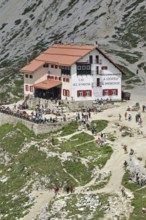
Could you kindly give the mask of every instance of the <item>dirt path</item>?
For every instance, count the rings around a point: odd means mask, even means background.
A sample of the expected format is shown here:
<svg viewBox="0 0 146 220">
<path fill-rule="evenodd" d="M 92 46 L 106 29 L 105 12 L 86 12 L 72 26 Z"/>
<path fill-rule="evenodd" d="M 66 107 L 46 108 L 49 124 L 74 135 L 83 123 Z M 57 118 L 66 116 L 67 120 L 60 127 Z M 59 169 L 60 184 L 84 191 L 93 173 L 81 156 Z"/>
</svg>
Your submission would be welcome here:
<svg viewBox="0 0 146 220">
<path fill-rule="evenodd" d="M 43 209 L 45 205 L 48 205 L 54 196 L 54 192 L 52 191 L 34 191 L 32 192 L 32 196 L 34 196 L 35 197 L 34 204 L 31 208 L 28 214 L 23 218 L 20 219 L 27 220 L 34 220 L 39 213 L 40 213 L 41 209 Z"/>
</svg>

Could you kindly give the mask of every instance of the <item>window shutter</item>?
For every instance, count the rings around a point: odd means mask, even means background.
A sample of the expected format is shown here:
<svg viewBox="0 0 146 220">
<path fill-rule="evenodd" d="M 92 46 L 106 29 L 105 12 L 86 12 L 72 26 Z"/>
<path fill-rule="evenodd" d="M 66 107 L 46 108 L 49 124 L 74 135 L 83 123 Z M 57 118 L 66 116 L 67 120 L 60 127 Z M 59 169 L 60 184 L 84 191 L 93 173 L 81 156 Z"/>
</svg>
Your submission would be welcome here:
<svg viewBox="0 0 146 220">
<path fill-rule="evenodd" d="M 33 92 L 33 86 L 30 86 L 30 92 Z"/>
<path fill-rule="evenodd" d="M 118 89 L 116 89 L 116 95 L 118 95 Z"/>
<path fill-rule="evenodd" d="M 68 89 L 67 91 L 67 95 L 69 98 L 70 94 L 70 91 Z"/>
<path fill-rule="evenodd" d="M 90 96 L 92 96 L 92 90 L 90 90 Z"/>
<path fill-rule="evenodd" d="M 86 90 L 83 90 L 83 97 L 86 97 Z"/>
<path fill-rule="evenodd" d="M 112 94 L 112 90 L 109 89 L 108 91 L 108 95 L 111 96 Z"/>
<path fill-rule="evenodd" d="M 80 91 L 78 89 L 77 93 L 77 97 L 81 96 L 80 95 Z"/>
<path fill-rule="evenodd" d="M 28 85 L 25 85 L 25 91 L 28 91 Z"/>
<path fill-rule="evenodd" d="M 102 91 L 103 95 L 104 97 L 105 95 L 105 90 Z"/>
</svg>

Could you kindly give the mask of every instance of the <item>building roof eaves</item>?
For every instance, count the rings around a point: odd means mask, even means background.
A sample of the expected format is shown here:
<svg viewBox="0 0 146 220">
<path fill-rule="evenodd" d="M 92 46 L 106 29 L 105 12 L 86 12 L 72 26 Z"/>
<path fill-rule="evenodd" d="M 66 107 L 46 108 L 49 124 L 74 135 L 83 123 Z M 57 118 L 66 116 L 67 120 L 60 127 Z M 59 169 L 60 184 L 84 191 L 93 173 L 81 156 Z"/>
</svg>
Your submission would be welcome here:
<svg viewBox="0 0 146 220">
<path fill-rule="evenodd" d="M 114 61 L 110 60 L 112 59 L 108 57 L 101 49 L 97 48 L 97 49 L 99 52 L 100 53 L 107 59 L 118 69 L 119 69 L 119 71 L 123 74 L 125 74 L 118 66 L 115 62 L 114 64 Z"/>
</svg>

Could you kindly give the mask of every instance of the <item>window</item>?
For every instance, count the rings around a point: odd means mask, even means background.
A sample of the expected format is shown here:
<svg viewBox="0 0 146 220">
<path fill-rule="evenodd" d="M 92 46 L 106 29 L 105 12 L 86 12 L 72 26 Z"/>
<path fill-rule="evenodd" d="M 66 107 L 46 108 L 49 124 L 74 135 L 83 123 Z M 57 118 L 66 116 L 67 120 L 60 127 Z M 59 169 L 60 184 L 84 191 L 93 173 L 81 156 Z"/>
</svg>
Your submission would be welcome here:
<svg viewBox="0 0 146 220">
<path fill-rule="evenodd" d="M 50 79 L 51 78 L 50 74 L 48 77 L 47 75 L 47 79 Z"/>
<path fill-rule="evenodd" d="M 59 77 L 60 82 L 61 81 L 61 77 Z"/>
<path fill-rule="evenodd" d="M 25 74 L 25 77 L 28 78 L 28 74 Z"/>
<path fill-rule="evenodd" d="M 51 64 L 51 68 L 54 68 L 54 66 L 55 65 Z"/>
<path fill-rule="evenodd" d="M 66 93 L 69 98 L 70 95 L 70 91 L 68 90 L 66 90 Z"/>
<path fill-rule="evenodd" d="M 102 66 L 101 69 L 103 70 L 107 70 L 109 68 L 106 66 Z"/>
<path fill-rule="evenodd" d="M 96 55 L 96 62 L 98 65 L 99 61 L 99 57 L 100 56 Z"/>
<path fill-rule="evenodd" d="M 79 90 L 77 92 L 77 97 L 83 97 L 83 91 Z"/>
<path fill-rule="evenodd" d="M 25 85 L 25 91 L 28 91 L 29 88 L 28 85 Z"/>
<path fill-rule="evenodd" d="M 86 90 L 86 96 L 88 97 L 92 96 L 92 91 L 90 90 Z"/>
<path fill-rule="evenodd" d="M 112 89 L 112 95 L 118 95 L 118 89 Z"/>
<path fill-rule="evenodd" d="M 43 66 L 44 68 L 48 68 L 49 66 L 48 62 L 47 64 L 46 62 Z"/>
<path fill-rule="evenodd" d="M 63 89 L 63 96 L 65 96 L 69 97 L 70 95 L 70 91 L 65 89 Z"/>
<path fill-rule="evenodd" d="M 58 80 L 58 77 L 55 77 L 55 80 Z"/>
<path fill-rule="evenodd" d="M 69 82 L 69 78 L 63 78 L 63 82 Z"/>
<path fill-rule="evenodd" d="M 96 73 L 98 76 L 99 72 L 99 66 L 96 66 Z"/>
<path fill-rule="evenodd" d="M 30 78 L 33 78 L 32 74 L 31 76 L 30 74 Z"/>
<path fill-rule="evenodd" d="M 30 92 L 33 92 L 33 86 L 30 86 Z"/>
<path fill-rule="evenodd" d="M 55 65 L 55 69 L 59 68 L 57 67 L 59 66 Z"/>
<path fill-rule="evenodd" d="M 100 78 L 97 78 L 97 87 L 101 86 L 100 85 Z"/>
<path fill-rule="evenodd" d="M 82 70 L 82 66 L 81 65 L 77 65 L 77 70 Z"/>
<path fill-rule="evenodd" d="M 118 95 L 118 89 L 105 89 L 107 90 L 103 90 L 103 96 L 114 96 Z"/>
<path fill-rule="evenodd" d="M 91 97 L 92 95 L 92 90 L 78 90 L 77 93 L 77 97 Z"/>
<path fill-rule="evenodd" d="M 108 96 L 108 90 L 103 90 L 103 96 Z"/>
<path fill-rule="evenodd" d="M 77 69 L 77 75 L 82 75 L 91 74 L 91 64 L 85 64 L 77 63 L 77 67 L 76 65 Z"/>
<path fill-rule="evenodd" d="M 70 67 L 66 66 L 62 66 L 61 69 L 61 74 L 68 75 L 70 75 L 71 71 Z"/>
<path fill-rule="evenodd" d="M 93 56 L 91 54 L 89 57 L 89 63 L 92 64 L 93 62 Z"/>
</svg>

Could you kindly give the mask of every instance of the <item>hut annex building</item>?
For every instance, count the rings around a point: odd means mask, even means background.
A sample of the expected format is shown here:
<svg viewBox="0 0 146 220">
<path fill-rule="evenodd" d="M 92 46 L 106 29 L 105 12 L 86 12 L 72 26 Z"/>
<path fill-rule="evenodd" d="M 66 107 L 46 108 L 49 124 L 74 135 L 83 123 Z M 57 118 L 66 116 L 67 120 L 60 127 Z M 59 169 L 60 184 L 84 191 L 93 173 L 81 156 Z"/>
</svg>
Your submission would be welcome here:
<svg viewBox="0 0 146 220">
<path fill-rule="evenodd" d="M 24 96 L 30 96 L 48 99 L 57 98 L 64 100 L 85 101 L 92 101 L 98 99 L 102 99 L 121 100 L 121 84 L 122 72 L 114 62 L 102 51 L 96 46 L 92 45 L 79 45 L 55 44 L 49 48 L 25 66 L 20 70 L 24 75 Z"/>
</svg>

